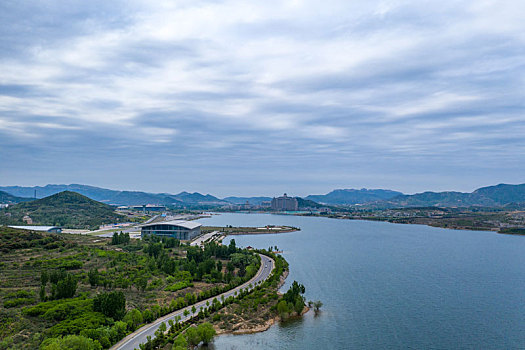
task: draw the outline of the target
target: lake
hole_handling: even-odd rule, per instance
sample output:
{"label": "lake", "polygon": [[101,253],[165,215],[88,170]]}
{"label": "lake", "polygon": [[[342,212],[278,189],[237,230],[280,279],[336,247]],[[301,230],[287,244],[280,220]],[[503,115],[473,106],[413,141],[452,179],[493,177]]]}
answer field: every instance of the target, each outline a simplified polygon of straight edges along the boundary
{"label": "lake", "polygon": [[491,232],[450,230],[417,225],[403,225],[380,222],[345,220],[285,215],[228,213],[198,220],[205,225],[262,226],[266,224],[300,226],[301,231],[281,234],[233,236],[238,246],[250,246],[264,248],[277,245],[290,265],[290,274],[282,290],[286,290],[295,279],[306,286],[306,300],[320,300],[325,303],[319,316],[309,312],[301,320],[275,325],[265,332],[247,335],[227,335],[216,337],[212,348],[217,350],[242,349],[525,349],[525,237],[498,234]]}

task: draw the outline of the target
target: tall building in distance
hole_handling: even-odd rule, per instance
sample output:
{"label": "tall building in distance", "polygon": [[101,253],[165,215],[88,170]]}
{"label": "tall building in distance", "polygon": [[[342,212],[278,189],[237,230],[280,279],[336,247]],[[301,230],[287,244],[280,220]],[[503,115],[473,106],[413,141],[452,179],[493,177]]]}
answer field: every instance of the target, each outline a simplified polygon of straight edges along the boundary
{"label": "tall building in distance", "polygon": [[288,197],[286,193],[283,196],[275,198],[275,197],[272,199],[271,204],[271,208],[272,210],[281,211],[297,211],[298,209],[298,203],[297,199],[292,197]]}

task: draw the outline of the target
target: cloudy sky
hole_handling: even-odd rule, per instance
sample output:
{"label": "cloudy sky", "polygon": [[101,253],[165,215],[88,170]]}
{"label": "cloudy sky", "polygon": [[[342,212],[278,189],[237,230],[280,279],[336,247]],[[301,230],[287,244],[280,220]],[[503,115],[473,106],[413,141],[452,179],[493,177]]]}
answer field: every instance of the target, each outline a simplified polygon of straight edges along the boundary
{"label": "cloudy sky", "polygon": [[160,192],[199,191],[221,196],[325,193],[335,188],[390,188],[410,193],[427,190],[471,190],[484,185],[525,182],[525,7],[524,1],[474,1],[347,1],[218,1],[29,1],[5,0],[0,2],[0,185],[44,185],[48,183],[79,183],[111,188]]}

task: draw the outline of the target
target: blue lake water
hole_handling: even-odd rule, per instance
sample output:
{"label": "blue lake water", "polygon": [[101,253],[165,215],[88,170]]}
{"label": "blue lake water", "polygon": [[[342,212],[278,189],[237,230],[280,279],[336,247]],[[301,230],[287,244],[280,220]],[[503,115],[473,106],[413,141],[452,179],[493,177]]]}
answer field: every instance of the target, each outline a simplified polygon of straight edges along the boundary
{"label": "blue lake water", "polygon": [[306,286],[306,300],[321,300],[324,304],[321,315],[315,317],[311,311],[300,320],[271,327],[268,331],[249,335],[228,335],[216,337],[213,348],[217,350],[236,349],[525,349],[525,237],[497,234],[492,232],[448,230],[418,225],[398,225],[389,223],[263,214],[223,214],[200,220],[204,225],[260,226],[269,224],[299,226],[301,231],[283,234],[234,236],[237,245],[264,248],[277,245],[290,265],[290,273],[283,291],[295,280]]}

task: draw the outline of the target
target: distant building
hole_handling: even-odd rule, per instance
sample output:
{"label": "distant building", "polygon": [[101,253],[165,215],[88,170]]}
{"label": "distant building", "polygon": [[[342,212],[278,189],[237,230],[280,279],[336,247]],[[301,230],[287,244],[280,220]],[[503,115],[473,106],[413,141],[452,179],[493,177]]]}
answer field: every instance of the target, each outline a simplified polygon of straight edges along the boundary
{"label": "distant building", "polygon": [[57,233],[61,233],[62,231],[63,230],[59,227],[55,226],[9,226],[9,227],[18,229],[22,229],[27,230],[44,232]]}
{"label": "distant building", "polygon": [[271,204],[271,208],[272,210],[281,211],[297,211],[298,209],[298,203],[297,199],[292,197],[288,197],[286,193],[283,196],[275,198],[272,199]]}
{"label": "distant building", "polygon": [[166,237],[172,237],[181,240],[191,240],[201,234],[201,228],[202,224],[194,221],[174,220],[171,221],[157,222],[149,224],[142,226],[141,231],[141,236],[143,237],[150,234]]}
{"label": "distant building", "polygon": [[32,218],[27,215],[25,215],[22,220],[27,224],[30,225],[34,224],[33,223],[33,222]]}
{"label": "distant building", "polygon": [[271,201],[262,201],[260,205],[261,208],[271,208]]}
{"label": "distant building", "polygon": [[143,211],[144,213],[152,211],[156,212],[161,211],[165,211],[168,209],[164,206],[160,205],[146,204],[148,205],[136,206],[134,206],[130,207],[134,210],[141,211]]}

